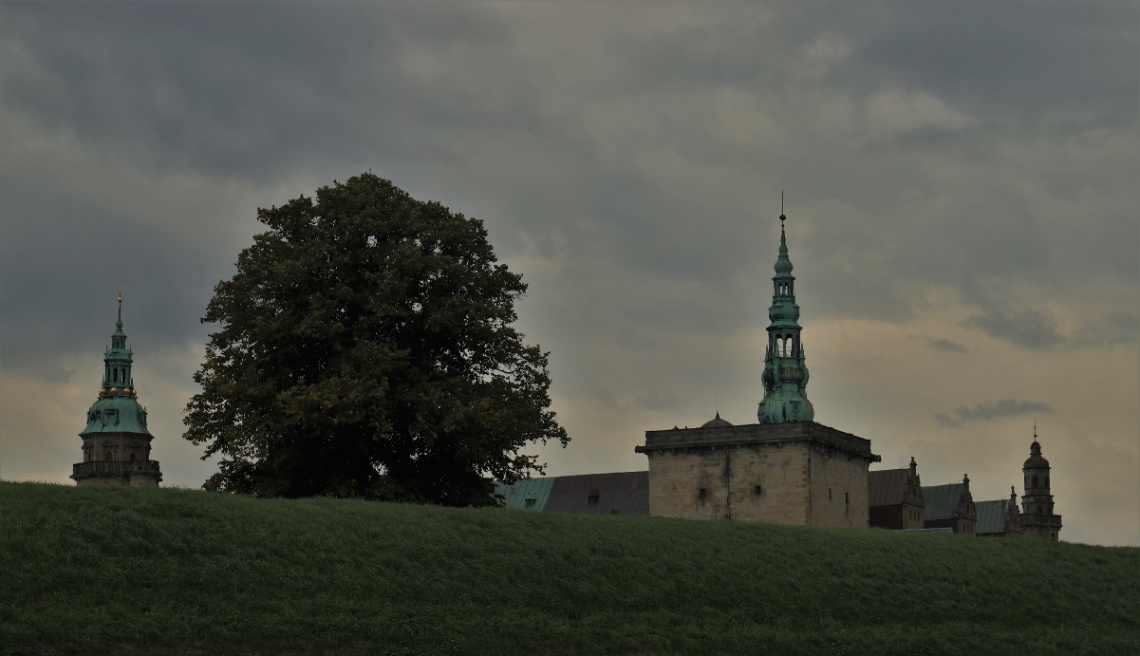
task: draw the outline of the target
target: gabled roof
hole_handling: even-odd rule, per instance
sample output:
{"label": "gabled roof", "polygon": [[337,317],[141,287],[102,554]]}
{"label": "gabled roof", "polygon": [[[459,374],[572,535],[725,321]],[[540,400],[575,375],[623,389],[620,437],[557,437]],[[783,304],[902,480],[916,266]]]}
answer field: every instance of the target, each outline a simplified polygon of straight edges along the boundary
{"label": "gabled roof", "polygon": [[495,493],[503,496],[507,507],[527,510],[550,511],[595,515],[624,514],[648,515],[648,471],[581,475],[528,479],[521,480],[512,485],[497,483]]}
{"label": "gabled roof", "polygon": [[868,471],[869,501],[869,507],[899,505],[903,503],[908,469],[899,469]]}
{"label": "gabled roof", "polygon": [[994,500],[975,502],[977,517],[975,533],[980,535],[1006,532],[1006,524],[1008,519],[1009,499]]}
{"label": "gabled roof", "polygon": [[[523,479],[510,486],[497,481],[495,494],[505,496],[505,505],[510,508],[539,511],[543,509],[548,500],[554,479],[550,478]],[[528,500],[532,501],[529,505]]]}
{"label": "gabled roof", "polygon": [[556,477],[544,510],[580,514],[600,515],[621,514],[649,515],[648,471],[631,472],[581,475]]}
{"label": "gabled roof", "polygon": [[958,504],[965,487],[965,483],[952,483],[943,485],[923,486],[922,491],[925,503],[924,516],[924,521],[935,521],[955,518]]}

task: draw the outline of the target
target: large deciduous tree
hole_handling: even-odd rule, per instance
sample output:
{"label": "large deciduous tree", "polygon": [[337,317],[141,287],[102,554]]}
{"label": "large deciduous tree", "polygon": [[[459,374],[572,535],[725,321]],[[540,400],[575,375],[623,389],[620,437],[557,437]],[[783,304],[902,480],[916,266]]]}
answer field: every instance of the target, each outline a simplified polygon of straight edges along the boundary
{"label": "large deciduous tree", "polygon": [[315,199],[302,196],[280,207],[259,210],[259,220],[269,226],[238,258],[236,276],[218,284],[202,321],[220,326],[207,343],[205,362],[193,378],[203,388],[187,405],[185,440],[206,445],[205,457],[220,455],[219,471],[207,481],[206,488],[267,496],[335,495],[467,505],[493,504],[491,476],[510,483],[543,467],[534,456],[519,452],[530,442],[570,441],[550,410],[548,356],[514,329],[514,300],[527,289],[521,278],[497,261],[481,221],[452,213],[439,203],[417,201],[391,183],[369,173],[317,190]]}

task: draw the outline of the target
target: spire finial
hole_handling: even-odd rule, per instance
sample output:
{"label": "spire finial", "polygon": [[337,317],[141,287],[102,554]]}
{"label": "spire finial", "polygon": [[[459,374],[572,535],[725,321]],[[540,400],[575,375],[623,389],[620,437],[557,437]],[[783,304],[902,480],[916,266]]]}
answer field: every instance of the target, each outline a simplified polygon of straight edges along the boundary
{"label": "spire finial", "polygon": [[1034,435],[1034,441],[1037,441],[1038,437],[1037,433],[1036,420],[1034,417],[1034,424],[1033,428],[1034,432],[1033,437]]}
{"label": "spire finial", "polygon": [[122,285],[120,281],[119,286],[117,302],[118,300],[118,310],[117,327],[121,329],[122,327],[121,311],[123,298],[122,297]]}
{"label": "spire finial", "polygon": [[786,216],[784,212],[784,192],[785,191],[781,190],[781,213],[779,218],[781,222],[781,232],[783,237],[784,229],[784,223],[786,219]]}

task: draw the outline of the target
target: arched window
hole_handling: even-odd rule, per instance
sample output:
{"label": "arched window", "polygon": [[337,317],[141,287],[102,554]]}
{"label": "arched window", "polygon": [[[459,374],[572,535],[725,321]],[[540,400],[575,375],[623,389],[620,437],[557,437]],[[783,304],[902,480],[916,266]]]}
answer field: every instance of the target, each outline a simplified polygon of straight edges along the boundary
{"label": "arched window", "polygon": [[1032,487],[1035,488],[1038,486],[1038,479],[1035,475],[1032,478]]}
{"label": "arched window", "polygon": [[135,461],[136,459],[136,455],[135,453],[131,453],[129,457],[130,462],[131,461]]}
{"label": "arched window", "polygon": [[105,460],[106,462],[110,462],[113,460],[113,456],[112,452],[108,451],[105,455]]}

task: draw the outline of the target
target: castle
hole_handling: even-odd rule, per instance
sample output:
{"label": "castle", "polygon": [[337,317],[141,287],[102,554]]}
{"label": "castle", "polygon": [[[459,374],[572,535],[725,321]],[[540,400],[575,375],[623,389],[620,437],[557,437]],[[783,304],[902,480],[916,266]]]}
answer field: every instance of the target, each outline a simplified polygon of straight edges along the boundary
{"label": "castle", "polygon": [[996,537],[1021,535],[1058,540],[1062,517],[1053,514],[1053,501],[1049,489],[1049,464],[1042,456],[1035,429],[1030,458],[1024,463],[1025,493],[1019,513],[1014,492],[1010,499],[974,502],[966,475],[960,483],[922,487],[914,458],[906,469],[869,471],[869,465],[882,459],[872,452],[870,440],[817,423],[805,390],[809,378],[784,223],[787,217],[781,213],[780,245],[776,263],[763,377],[764,396],[759,405],[756,424],[734,425],[717,415],[700,427],[646,431],[645,443],[634,450],[647,456],[649,471],[558,477],[520,481],[513,485],[499,485],[497,491],[510,507],[591,514],[629,513],[682,518],[757,521],[806,526],[872,526],[896,530],[923,530]]}
{"label": "castle", "polygon": [[79,435],[82,439],[83,461],[73,465],[72,479],[80,486],[105,485],[134,486],[157,486],[162,479],[159,462],[150,460],[150,443],[153,438],[146,427],[147,412],[138,402],[132,374],[133,353],[127,346],[122,321],[122,298],[120,294],[116,329],[111,338],[111,346],[105,352],[103,381],[96,400],[87,413],[87,425]]}
{"label": "castle", "polygon": [[[869,466],[882,458],[872,452],[870,440],[817,423],[805,390],[809,379],[784,223],[787,217],[781,213],[780,245],[776,263],[762,383],[765,392],[757,410],[757,424],[734,425],[717,415],[700,427],[646,431],[645,443],[634,448],[648,458],[648,471],[532,479],[496,488],[510,507],[589,514],[644,514],[669,517],[753,521],[810,526],[872,526],[896,530],[927,530],[993,537],[1024,536],[1058,541],[1062,524],[1050,492],[1050,465],[1043,455],[1036,433],[1023,469],[1025,491],[1019,511],[1014,490],[1009,499],[974,502],[966,475],[960,483],[922,487],[914,458],[907,469],[869,471]],[[147,411],[138,402],[131,369],[134,357],[122,329],[122,295],[115,330],[104,356],[104,375],[98,398],[87,413],[87,425],[81,433],[83,462],[74,464],[71,477],[79,485],[157,486],[163,479],[158,461],[150,460],[151,436],[146,424]]]}

